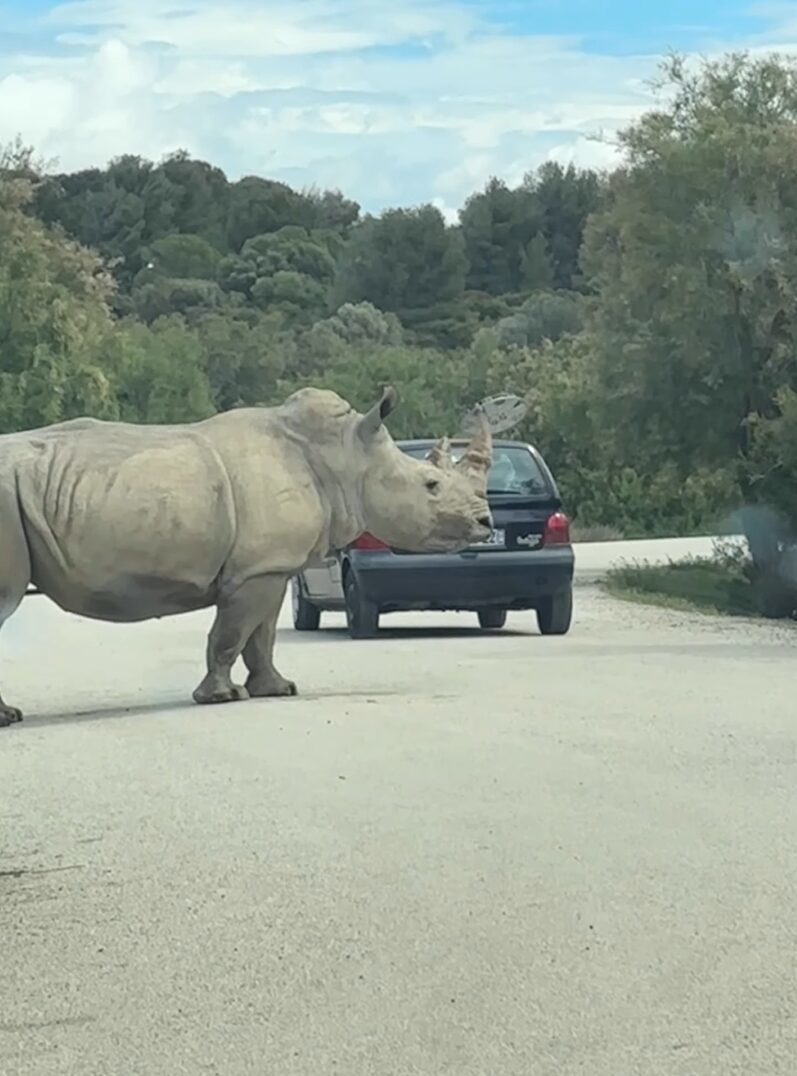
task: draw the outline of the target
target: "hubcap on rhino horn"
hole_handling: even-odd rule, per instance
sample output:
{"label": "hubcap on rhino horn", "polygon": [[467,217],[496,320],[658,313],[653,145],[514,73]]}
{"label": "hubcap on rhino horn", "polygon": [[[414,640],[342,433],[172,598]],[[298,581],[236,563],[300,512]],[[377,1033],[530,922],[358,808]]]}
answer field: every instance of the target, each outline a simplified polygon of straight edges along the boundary
{"label": "hubcap on rhino horn", "polygon": [[515,394],[501,394],[487,397],[474,406],[466,415],[463,421],[463,433],[467,436],[472,436],[477,428],[480,415],[486,420],[492,435],[503,433],[516,426],[521,422],[528,412],[528,406],[524,400]]}

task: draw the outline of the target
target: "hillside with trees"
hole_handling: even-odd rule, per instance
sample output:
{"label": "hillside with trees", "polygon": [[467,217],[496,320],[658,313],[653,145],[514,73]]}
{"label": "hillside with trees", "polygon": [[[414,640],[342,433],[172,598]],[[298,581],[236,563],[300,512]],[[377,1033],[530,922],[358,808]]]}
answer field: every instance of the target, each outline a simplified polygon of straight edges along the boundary
{"label": "hillside with trees", "polygon": [[558,475],[571,512],[584,524],[613,526],[629,535],[701,532],[743,505],[763,503],[797,521],[797,68],[789,59],[732,55],[694,69],[673,58],[662,67],[663,105],[621,132],[622,165],[609,175],[547,162],[513,188],[495,178],[466,201],[453,227],[433,205],[393,208],[371,216],[339,191],[302,190],[253,175],[232,181],[217,167],[179,152],[156,164],[130,155],[75,174],[56,174],[19,143],[5,149],[0,166],[0,430],[9,431],[83,414],[150,422],[191,420],[224,408],[277,402],[303,383],[333,387],[362,407],[388,379],[399,387],[404,403],[390,423],[395,436],[456,432],[465,410],[484,394],[509,390],[526,397],[530,412],[521,433],[539,444]]}

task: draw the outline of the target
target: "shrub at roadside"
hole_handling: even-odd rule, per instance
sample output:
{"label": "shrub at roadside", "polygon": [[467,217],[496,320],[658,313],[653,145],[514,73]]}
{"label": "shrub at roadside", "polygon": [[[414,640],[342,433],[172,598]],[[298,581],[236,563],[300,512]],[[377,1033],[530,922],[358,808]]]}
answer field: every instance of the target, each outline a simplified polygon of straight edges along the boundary
{"label": "shrub at roadside", "polygon": [[624,565],[610,571],[606,580],[606,588],[617,597],[665,606],[738,616],[781,618],[797,615],[797,591],[781,586],[776,603],[747,550],[734,544],[719,542],[712,557],[696,558],[661,565],[641,564]]}

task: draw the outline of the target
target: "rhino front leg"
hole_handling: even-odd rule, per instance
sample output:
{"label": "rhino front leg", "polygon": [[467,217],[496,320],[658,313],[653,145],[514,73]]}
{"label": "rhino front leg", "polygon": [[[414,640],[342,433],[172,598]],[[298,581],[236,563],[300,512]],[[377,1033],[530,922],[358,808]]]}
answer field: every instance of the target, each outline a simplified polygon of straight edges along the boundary
{"label": "rhino front leg", "polygon": [[296,684],[282,676],[275,668],[273,662],[273,653],[276,635],[278,617],[283,604],[289,577],[273,576],[270,580],[270,587],[268,599],[261,608],[262,621],[254,630],[243,651],[244,661],[249,671],[246,688],[251,697],[295,696],[298,692]]}
{"label": "rhino front leg", "polygon": [[[270,659],[276,630],[276,622],[285,594],[288,577],[268,575],[249,580],[240,586],[234,594],[219,603],[215,620],[208,638],[206,658],[208,673],[192,695],[196,703],[218,703],[243,700],[250,696],[249,688],[233,683],[231,674],[233,666],[263,624],[271,622],[271,638],[268,662],[270,669],[274,672]],[[295,685],[292,691],[270,691],[269,694],[295,693]],[[252,668],[244,653],[246,664]]]}
{"label": "rhino front leg", "polygon": [[247,688],[232,682],[232,670],[250,636],[262,619],[264,603],[268,604],[272,588],[269,584],[269,576],[245,582],[234,594],[219,603],[216,617],[208,638],[206,653],[207,674],[192,694],[196,703],[219,703],[244,700],[249,697]]}

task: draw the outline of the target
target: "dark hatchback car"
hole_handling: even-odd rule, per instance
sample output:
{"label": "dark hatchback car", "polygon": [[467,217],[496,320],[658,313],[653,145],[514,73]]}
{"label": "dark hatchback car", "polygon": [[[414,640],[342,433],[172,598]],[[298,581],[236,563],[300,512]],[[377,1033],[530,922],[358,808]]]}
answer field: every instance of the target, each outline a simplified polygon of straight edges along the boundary
{"label": "dark hatchback car", "polygon": [[[322,610],[345,611],[350,634],[354,639],[375,636],[381,614],[397,611],[424,610],[475,611],[482,629],[501,629],[509,610],[535,610],[542,635],[565,635],[571,626],[574,554],[570,539],[569,524],[555,480],[539,452],[531,445],[519,441],[494,440],[493,463],[488,478],[488,498],[495,528],[489,541],[458,553],[417,554],[391,549],[367,533],[320,565],[308,568],[292,580],[293,627],[303,632],[318,629]],[[397,441],[400,450],[423,460],[435,442],[431,440]],[[454,441],[451,454],[456,461],[466,447],[466,441]]]}

